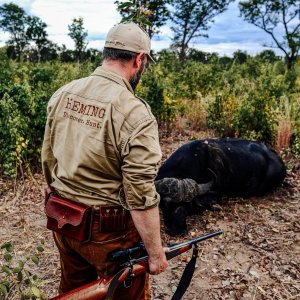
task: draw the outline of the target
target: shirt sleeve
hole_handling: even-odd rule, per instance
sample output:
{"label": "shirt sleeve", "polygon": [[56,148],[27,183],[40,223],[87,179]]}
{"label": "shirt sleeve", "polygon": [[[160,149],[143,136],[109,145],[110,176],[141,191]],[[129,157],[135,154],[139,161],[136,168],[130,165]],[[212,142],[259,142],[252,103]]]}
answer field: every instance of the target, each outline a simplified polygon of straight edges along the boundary
{"label": "shirt sleeve", "polygon": [[60,95],[62,88],[59,89],[59,90],[55,92],[49,101],[47,108],[47,121],[45,127],[44,137],[42,146],[41,157],[43,173],[45,177],[46,182],[48,186],[52,183],[53,179],[51,174],[54,167],[56,163],[56,158],[54,157],[51,145],[51,126],[53,118],[53,106],[57,100],[59,95]]}
{"label": "shirt sleeve", "polygon": [[123,184],[123,189],[120,193],[120,201],[124,207],[130,210],[136,209],[143,210],[157,206],[160,199],[159,195],[156,191],[154,183],[157,174],[160,161],[162,156],[159,141],[157,125],[156,121],[152,116],[141,121],[135,128],[124,146],[122,153],[123,162],[122,166]]}
{"label": "shirt sleeve", "polygon": [[52,183],[52,178],[51,174],[56,162],[56,160],[53,154],[50,143],[50,128],[48,120],[46,125],[42,149],[42,163],[43,173],[45,177],[46,182],[48,186]]}

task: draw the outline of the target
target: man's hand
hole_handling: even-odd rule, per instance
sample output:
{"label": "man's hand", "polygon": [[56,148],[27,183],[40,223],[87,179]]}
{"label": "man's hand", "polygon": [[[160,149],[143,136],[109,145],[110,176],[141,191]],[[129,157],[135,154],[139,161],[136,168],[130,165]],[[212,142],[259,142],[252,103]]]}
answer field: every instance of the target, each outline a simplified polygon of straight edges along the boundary
{"label": "man's hand", "polygon": [[159,211],[158,207],[154,207],[146,210],[134,210],[130,211],[132,217],[136,228],[138,231],[142,239],[149,257],[149,270],[150,274],[156,275],[164,271],[168,266],[168,262],[166,258],[165,252],[169,252],[169,248],[163,248],[162,245],[160,231],[160,224]]}
{"label": "man's hand", "polygon": [[167,261],[165,253],[169,251],[169,249],[167,248],[162,248],[163,251],[157,256],[149,256],[149,270],[150,274],[155,275],[157,275],[162,272],[165,271],[168,266],[168,261]]}

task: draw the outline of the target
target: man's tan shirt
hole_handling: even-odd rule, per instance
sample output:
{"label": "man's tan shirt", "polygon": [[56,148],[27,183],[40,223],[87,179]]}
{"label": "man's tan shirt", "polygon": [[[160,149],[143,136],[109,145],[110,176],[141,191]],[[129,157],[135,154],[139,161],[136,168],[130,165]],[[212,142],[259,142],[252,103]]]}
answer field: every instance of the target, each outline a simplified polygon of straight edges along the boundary
{"label": "man's tan shirt", "polygon": [[146,209],[157,205],[159,201],[159,196],[155,190],[154,181],[161,157],[161,153],[158,136],[157,123],[148,105],[142,100],[134,96],[133,91],[128,81],[117,74],[99,66],[91,76],[74,81],[60,88],[51,98],[48,104],[48,115],[42,152],[42,162],[47,184],[52,186],[63,196],[94,206],[109,204],[121,204],[128,209]]}

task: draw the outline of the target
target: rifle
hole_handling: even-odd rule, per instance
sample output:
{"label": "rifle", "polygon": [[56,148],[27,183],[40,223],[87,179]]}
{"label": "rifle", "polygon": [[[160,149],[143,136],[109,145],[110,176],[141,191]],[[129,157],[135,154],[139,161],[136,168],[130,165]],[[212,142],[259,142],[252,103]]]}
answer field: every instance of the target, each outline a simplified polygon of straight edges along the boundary
{"label": "rifle", "polygon": [[[125,261],[120,265],[121,269],[118,273],[106,279],[99,279],[70,291],[50,299],[51,300],[99,300],[104,299],[109,300],[113,299],[113,293],[118,284],[132,279],[133,278],[149,271],[148,266],[148,256],[143,244],[139,244],[138,246],[132,248],[113,251],[109,254],[108,258],[113,261]],[[166,253],[167,261],[193,248],[193,252],[192,257],[185,269],[176,291],[171,300],[180,299],[189,285],[193,274],[198,253],[198,249],[197,244],[205,240],[221,234],[223,232],[219,229],[211,233],[205,234],[185,242],[173,245],[169,247],[169,252]],[[137,254],[141,254],[140,258],[132,258],[132,256]]]}

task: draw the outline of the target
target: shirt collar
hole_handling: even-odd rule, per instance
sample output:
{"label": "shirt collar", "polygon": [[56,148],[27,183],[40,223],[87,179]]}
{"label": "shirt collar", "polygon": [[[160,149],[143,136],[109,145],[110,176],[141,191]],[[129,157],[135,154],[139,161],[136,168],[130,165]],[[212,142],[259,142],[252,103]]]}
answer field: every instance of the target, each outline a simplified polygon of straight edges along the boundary
{"label": "shirt collar", "polygon": [[105,77],[111,80],[112,80],[128,89],[133,95],[134,93],[134,92],[130,84],[127,79],[123,77],[116,72],[110,69],[109,69],[102,66],[96,68],[94,72],[90,75],[93,76],[98,76]]}

